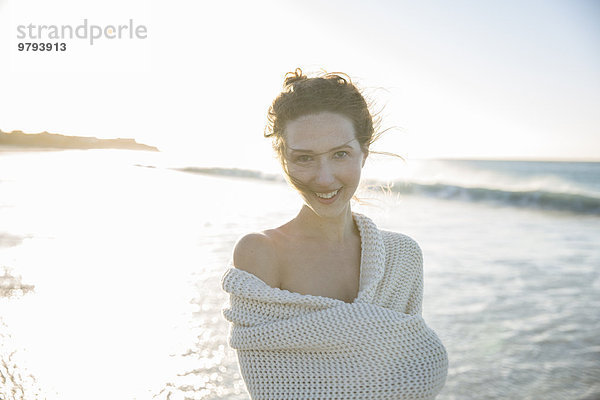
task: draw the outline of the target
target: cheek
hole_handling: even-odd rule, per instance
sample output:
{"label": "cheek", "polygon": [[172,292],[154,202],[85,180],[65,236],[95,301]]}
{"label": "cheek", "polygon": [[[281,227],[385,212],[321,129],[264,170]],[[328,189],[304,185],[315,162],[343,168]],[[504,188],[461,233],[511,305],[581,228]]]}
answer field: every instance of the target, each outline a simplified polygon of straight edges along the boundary
{"label": "cheek", "polygon": [[342,172],[337,175],[342,179],[347,183],[357,185],[360,180],[361,176],[361,170],[360,166],[352,166],[351,168],[347,168]]}
{"label": "cheek", "polygon": [[297,179],[304,180],[308,178],[309,178],[310,172],[308,169],[295,167],[293,166],[288,166],[288,171],[290,175],[291,176]]}
{"label": "cheek", "polygon": [[351,165],[349,168],[349,169],[353,175],[358,176],[360,176],[362,171],[362,160],[359,160]]}

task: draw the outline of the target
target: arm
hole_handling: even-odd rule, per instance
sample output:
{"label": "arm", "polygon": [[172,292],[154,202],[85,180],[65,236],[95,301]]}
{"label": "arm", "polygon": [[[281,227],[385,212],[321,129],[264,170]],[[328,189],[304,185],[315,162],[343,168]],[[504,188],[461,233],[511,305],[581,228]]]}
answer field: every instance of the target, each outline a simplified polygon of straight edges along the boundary
{"label": "arm", "polygon": [[412,241],[415,249],[413,255],[413,284],[407,305],[407,313],[414,315],[421,315],[422,311],[423,289],[423,257],[421,248],[416,241]]}

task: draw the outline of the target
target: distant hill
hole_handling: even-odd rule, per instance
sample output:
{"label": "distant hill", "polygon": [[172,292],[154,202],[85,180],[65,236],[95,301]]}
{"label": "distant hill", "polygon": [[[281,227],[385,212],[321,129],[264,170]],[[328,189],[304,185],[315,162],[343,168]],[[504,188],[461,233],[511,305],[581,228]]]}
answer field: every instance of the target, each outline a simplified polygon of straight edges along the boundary
{"label": "distant hill", "polygon": [[156,147],[138,143],[133,139],[126,138],[108,139],[99,139],[95,137],[68,136],[44,132],[36,134],[28,134],[18,130],[10,132],[4,132],[0,130],[0,146],[30,147],[41,148],[72,149],[124,149],[133,150],[160,151]]}

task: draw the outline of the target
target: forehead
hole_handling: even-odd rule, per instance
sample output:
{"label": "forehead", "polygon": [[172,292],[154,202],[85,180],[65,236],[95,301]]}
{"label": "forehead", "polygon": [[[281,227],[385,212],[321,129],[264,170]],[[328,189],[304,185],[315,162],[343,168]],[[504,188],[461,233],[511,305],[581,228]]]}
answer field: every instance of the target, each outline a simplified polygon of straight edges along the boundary
{"label": "forehead", "polygon": [[359,143],[351,140],[356,137],[354,127],[352,121],[348,118],[340,114],[329,112],[321,112],[323,113],[305,115],[288,122],[284,132],[286,144],[288,148],[311,150],[315,152],[323,152],[350,141],[349,146],[357,148]]}

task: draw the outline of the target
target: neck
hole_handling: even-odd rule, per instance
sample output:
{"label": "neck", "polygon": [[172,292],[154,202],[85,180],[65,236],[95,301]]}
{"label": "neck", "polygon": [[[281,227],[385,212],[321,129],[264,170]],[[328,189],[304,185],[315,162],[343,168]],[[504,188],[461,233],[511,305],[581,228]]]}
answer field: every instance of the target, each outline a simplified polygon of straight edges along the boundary
{"label": "neck", "polygon": [[350,205],[348,204],[344,211],[338,215],[330,217],[323,217],[318,215],[311,209],[307,206],[303,205],[295,220],[297,225],[306,235],[323,242],[333,244],[342,244],[357,233],[357,229],[353,220]]}

